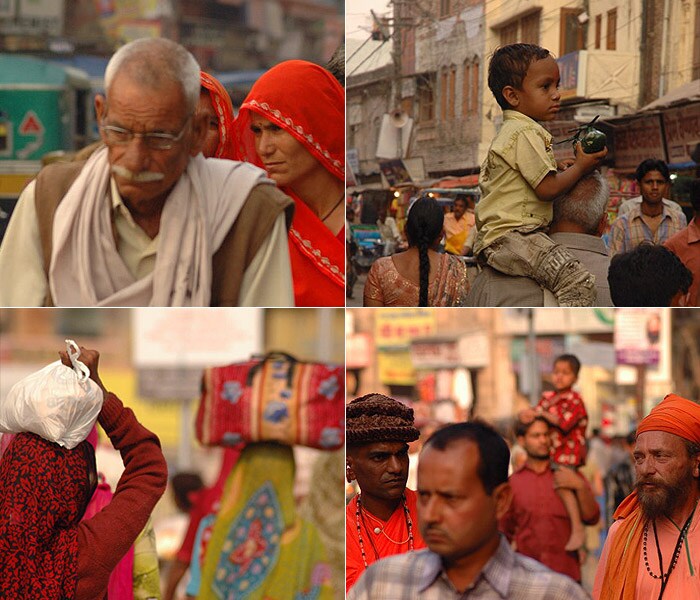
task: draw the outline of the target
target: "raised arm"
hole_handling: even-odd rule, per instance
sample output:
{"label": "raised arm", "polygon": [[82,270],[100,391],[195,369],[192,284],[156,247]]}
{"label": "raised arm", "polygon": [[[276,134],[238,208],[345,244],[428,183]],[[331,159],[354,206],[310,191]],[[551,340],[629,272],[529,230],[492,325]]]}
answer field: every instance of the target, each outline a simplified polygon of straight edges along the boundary
{"label": "raised arm", "polygon": [[565,170],[547,174],[535,189],[535,193],[540,200],[547,201],[551,201],[562,194],[570,190],[581,178],[595,169],[607,155],[607,147],[596,153],[587,154],[582,151],[580,141],[576,146],[576,158],[574,163]]}
{"label": "raised arm", "polygon": [[[106,392],[98,373],[99,353],[81,347],[80,361],[90,368],[90,376],[105,392],[105,399],[98,420],[116,449],[121,453],[125,468],[110,503],[95,516],[78,525],[78,558],[76,600],[99,598],[106,588],[110,573],[132,545],[144,527],[155,505],[164,492],[167,482],[167,466],[157,437],[138,422],[132,410],[124,407],[122,403],[114,394]],[[67,360],[66,352],[60,352],[63,363]]]}

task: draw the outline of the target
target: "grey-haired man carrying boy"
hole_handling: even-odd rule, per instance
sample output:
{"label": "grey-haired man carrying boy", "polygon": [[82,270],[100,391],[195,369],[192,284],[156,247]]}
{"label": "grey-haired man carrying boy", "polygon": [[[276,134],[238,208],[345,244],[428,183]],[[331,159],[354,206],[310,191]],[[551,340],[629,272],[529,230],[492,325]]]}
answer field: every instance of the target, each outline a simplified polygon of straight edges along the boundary
{"label": "grey-haired man carrying boy", "polygon": [[555,120],[560,104],[558,65],[547,49],[531,44],[513,44],[496,49],[489,66],[488,84],[504,114],[503,126],[492,142],[480,173],[481,200],[476,206],[476,224],[479,231],[473,252],[481,261],[506,274],[531,277],[544,287],[553,292],[561,306],[590,306],[596,303],[595,279],[566,248],[552,241],[545,232],[552,219],[552,200],[573,187],[579,179],[596,168],[607,154],[607,148],[597,153],[585,154],[577,143],[575,162],[559,171],[552,150],[552,137],[537,121]]}

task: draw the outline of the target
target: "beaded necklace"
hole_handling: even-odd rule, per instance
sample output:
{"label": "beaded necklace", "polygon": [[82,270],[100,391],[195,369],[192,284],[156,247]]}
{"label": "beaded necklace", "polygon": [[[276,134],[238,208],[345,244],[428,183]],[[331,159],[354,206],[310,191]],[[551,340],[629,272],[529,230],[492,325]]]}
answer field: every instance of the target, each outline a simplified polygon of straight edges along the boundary
{"label": "beaded necklace", "polygon": [[[404,514],[406,521],[408,533],[407,539],[402,542],[396,541],[391,538],[384,532],[384,528],[374,528],[374,534],[383,533],[391,542],[398,545],[402,545],[408,542],[408,551],[414,550],[413,525],[405,495],[402,496]],[[364,566],[368,566],[361,529],[360,520],[364,524],[365,528],[369,531],[365,518],[365,514],[374,518],[375,521],[379,521],[367,511],[362,509],[361,500],[361,495],[358,494],[355,514],[356,516],[356,524],[360,549],[363,560]],[[369,540],[375,555],[375,560],[379,560],[379,553],[371,536],[370,535]]]}
{"label": "beaded necklace", "polygon": [[661,588],[658,600],[662,598],[670,576],[677,564],[684,540],[687,540],[687,534],[697,506],[697,503],[684,525],[680,530],[679,536],[675,546],[670,565],[667,572],[664,575],[663,561],[660,547],[655,518],[652,523],[659,562],[660,574],[658,575],[653,572],[648,561],[647,548],[648,526],[648,521],[645,525],[643,535],[643,559],[648,573],[652,578],[661,580]]}

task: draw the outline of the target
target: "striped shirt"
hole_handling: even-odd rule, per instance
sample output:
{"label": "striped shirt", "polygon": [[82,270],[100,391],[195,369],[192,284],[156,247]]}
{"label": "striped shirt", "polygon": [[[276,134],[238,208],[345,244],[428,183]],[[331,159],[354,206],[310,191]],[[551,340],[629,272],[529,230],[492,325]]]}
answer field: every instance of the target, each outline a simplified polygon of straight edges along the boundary
{"label": "striped shirt", "polygon": [[348,593],[347,600],[533,600],[585,600],[590,598],[583,589],[569,577],[556,573],[534,560],[512,551],[505,537],[501,536],[499,547],[470,587],[463,592],[457,591],[443,570],[441,556],[427,549],[389,557],[371,565]]}
{"label": "striped shirt", "polygon": [[682,212],[671,210],[667,206],[663,206],[661,221],[654,235],[642,217],[641,204],[635,206],[625,214],[617,218],[612,225],[610,232],[610,245],[609,252],[610,256],[620,253],[631,251],[645,241],[657,245],[661,244],[679,231],[686,227],[687,223],[686,217]]}

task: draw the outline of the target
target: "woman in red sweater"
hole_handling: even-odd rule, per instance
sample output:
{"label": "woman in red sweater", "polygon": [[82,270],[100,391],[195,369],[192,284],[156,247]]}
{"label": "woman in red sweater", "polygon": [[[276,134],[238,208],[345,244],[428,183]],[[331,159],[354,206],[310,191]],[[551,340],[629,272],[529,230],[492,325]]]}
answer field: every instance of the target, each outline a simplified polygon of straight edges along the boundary
{"label": "woman in red sweater", "polygon": [[[167,468],[157,436],[140,425],[131,409],[125,408],[118,398],[104,389],[97,371],[99,353],[82,347],[79,359],[89,367],[91,378],[102,388],[105,398],[98,420],[114,446],[121,453],[125,468],[110,504],[88,521],[79,522],[97,483],[94,451],[86,440],[70,451],[29,432],[18,434],[0,460],[0,598],[58,600],[92,600],[106,598],[109,575],[140,533],[167,484]],[[60,352],[63,363],[70,365],[67,354]]]}

